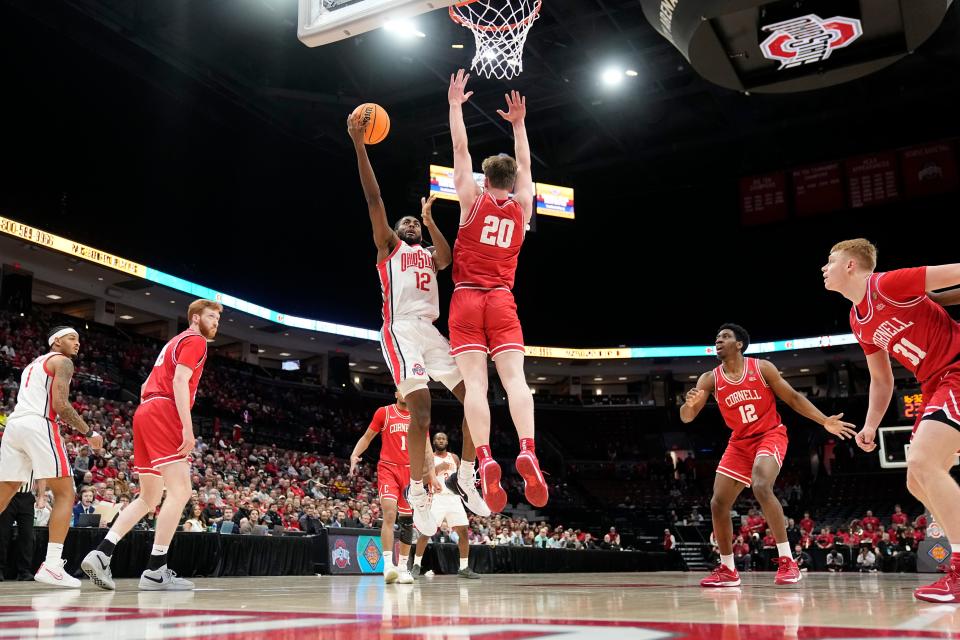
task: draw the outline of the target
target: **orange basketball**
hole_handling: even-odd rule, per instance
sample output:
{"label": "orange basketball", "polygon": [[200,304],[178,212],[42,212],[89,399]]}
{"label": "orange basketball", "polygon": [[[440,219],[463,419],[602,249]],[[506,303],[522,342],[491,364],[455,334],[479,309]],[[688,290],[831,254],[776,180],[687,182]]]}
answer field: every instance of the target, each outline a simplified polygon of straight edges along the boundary
{"label": "orange basketball", "polygon": [[390,120],[386,111],[380,106],[374,103],[363,103],[354,110],[354,114],[361,113],[361,121],[364,127],[364,142],[369,145],[377,144],[384,140],[389,132],[390,128]]}

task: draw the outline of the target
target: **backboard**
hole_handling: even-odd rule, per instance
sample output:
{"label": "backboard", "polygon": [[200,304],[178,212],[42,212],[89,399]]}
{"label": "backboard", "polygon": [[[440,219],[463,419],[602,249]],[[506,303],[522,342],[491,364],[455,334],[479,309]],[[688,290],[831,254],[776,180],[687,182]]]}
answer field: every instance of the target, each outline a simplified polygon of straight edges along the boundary
{"label": "backboard", "polygon": [[381,27],[388,21],[403,19],[452,5],[457,0],[299,0],[298,19],[298,38],[310,48],[334,42]]}
{"label": "backboard", "polygon": [[[877,434],[881,467],[885,469],[905,469],[907,465],[906,461],[910,446],[911,435],[913,430],[913,426],[895,426],[891,427],[880,427]],[[960,465],[960,456],[955,456],[953,466]]]}

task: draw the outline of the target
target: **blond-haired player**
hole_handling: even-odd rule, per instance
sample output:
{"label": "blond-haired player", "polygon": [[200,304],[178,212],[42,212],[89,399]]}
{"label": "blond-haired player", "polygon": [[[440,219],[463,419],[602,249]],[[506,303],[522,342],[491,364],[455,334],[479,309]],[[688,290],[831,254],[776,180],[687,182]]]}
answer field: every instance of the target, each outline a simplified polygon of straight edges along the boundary
{"label": "blond-haired player", "polygon": [[172,339],[162,348],[151,372],[141,388],[141,402],[135,413],[133,421],[134,447],[134,468],[139,474],[141,489],[139,496],[121,512],[102,543],[84,558],[80,566],[96,585],[112,591],[115,587],[110,568],[110,562],[116,544],[130,529],[163,500],[157,520],[154,543],[147,567],[141,576],[139,588],[143,590],[189,590],[194,588],[194,583],[178,577],[167,566],[167,552],[184,508],[191,496],[190,459],[195,443],[191,411],[207,356],[207,343],[216,337],[222,307],[217,301],[199,299],[190,304],[187,313],[189,328]]}
{"label": "blond-haired player", "polygon": [[484,499],[492,512],[502,511],[508,498],[500,483],[501,471],[490,450],[490,412],[487,400],[488,382],[488,356],[492,359],[507,396],[510,412],[520,440],[520,452],[515,466],[524,480],[526,497],[531,506],[542,507],[548,502],[548,488],[540,469],[534,446],[534,403],[524,372],[524,339],[512,290],[520,251],[524,240],[526,227],[533,215],[534,187],[531,171],[531,155],[525,127],[526,99],[515,91],[506,96],[507,111],[497,111],[513,127],[515,158],[502,154],[483,160],[484,184],[482,188],[475,183],[462,107],[473,93],[465,90],[469,76],[462,69],[451,77],[448,92],[450,126],[454,156],[454,182],[461,208],[460,225],[453,256],[453,276],[455,289],[451,302],[449,319],[451,350],[466,384],[465,413],[476,448]]}
{"label": "blond-haired player", "polygon": [[944,297],[930,292],[960,285],[960,263],[876,272],[877,254],[875,246],[866,239],[860,238],[835,243],[822,270],[825,289],[841,294],[852,303],[848,321],[866,356],[870,377],[869,404],[864,426],[857,436],[857,444],[865,451],[874,451],[876,433],[889,405],[894,386],[890,355],[915,375],[921,386],[924,405],[916,421],[907,460],[907,488],[930,509],[950,540],[952,552],[949,572],[935,584],[915,589],[915,598],[932,602],[960,602],[960,487],[948,472],[960,447],[960,327],[936,301],[945,302]]}

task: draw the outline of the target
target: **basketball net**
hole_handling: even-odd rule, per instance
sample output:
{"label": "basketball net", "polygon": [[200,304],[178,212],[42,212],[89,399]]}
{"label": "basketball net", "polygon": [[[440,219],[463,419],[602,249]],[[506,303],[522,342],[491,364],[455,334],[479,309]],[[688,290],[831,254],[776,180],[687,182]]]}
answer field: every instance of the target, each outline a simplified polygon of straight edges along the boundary
{"label": "basketball net", "polygon": [[453,21],[471,30],[475,37],[476,51],[471,67],[478,73],[488,78],[509,79],[523,71],[522,54],[529,29],[539,16],[542,0],[467,0],[448,7]]}

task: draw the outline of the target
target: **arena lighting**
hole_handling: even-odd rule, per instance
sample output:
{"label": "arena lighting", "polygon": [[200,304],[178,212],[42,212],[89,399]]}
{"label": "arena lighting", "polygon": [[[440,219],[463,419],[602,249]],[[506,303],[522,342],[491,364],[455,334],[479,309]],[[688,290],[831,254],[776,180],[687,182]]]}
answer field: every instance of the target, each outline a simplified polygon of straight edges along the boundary
{"label": "arena lighting", "polygon": [[[185,293],[197,298],[215,299],[225,306],[268,321],[294,328],[379,342],[381,332],[368,329],[287,315],[166,273],[0,216],[0,232],[51,250],[57,251]],[[613,359],[620,360],[662,358],[715,357],[715,347],[711,345],[688,346],[620,347],[585,349],[575,348],[526,346],[526,356],[555,359],[556,366],[562,366],[561,360],[594,360]],[[751,344],[746,354],[774,353],[857,344],[852,333],[802,338],[796,338]]]}
{"label": "arena lighting", "polygon": [[130,320],[134,319],[134,317],[130,315],[125,314],[120,316],[120,319],[125,320]]}
{"label": "arena lighting", "polygon": [[416,37],[421,38],[425,38],[426,34],[420,31],[415,24],[408,20],[388,20],[383,26],[384,30],[393,34],[403,39],[408,40]]}
{"label": "arena lighting", "polygon": [[291,354],[287,352],[281,352],[278,354],[282,357],[289,357]]}
{"label": "arena lighting", "polygon": [[621,84],[624,78],[624,72],[618,68],[611,67],[604,70],[601,76],[603,83],[608,86],[615,86]]}
{"label": "arena lighting", "polygon": [[55,294],[49,294],[46,296],[48,299],[55,300],[59,300],[63,298],[59,295]]}
{"label": "arena lighting", "polygon": [[625,71],[626,76],[631,77],[636,77],[638,76],[638,72],[634,70],[630,69],[629,69]]}

